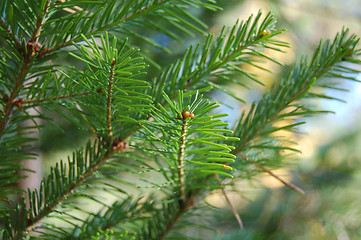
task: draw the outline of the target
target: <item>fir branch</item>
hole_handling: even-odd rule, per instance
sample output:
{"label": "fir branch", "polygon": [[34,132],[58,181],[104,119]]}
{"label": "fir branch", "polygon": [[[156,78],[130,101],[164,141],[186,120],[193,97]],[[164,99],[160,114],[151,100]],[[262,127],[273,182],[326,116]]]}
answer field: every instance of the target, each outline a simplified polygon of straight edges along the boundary
{"label": "fir branch", "polygon": [[[93,94],[87,99],[78,99],[78,103],[86,121],[100,134],[104,134],[103,130],[107,129],[107,139],[111,141],[114,135],[121,141],[125,141],[124,136],[139,126],[138,122],[143,116],[148,114],[152,105],[146,105],[152,102],[149,96],[141,92],[150,87],[147,82],[138,78],[144,74],[143,70],[146,66],[141,57],[138,57],[138,50],[133,48],[128,49],[126,46],[127,40],[123,41],[119,49],[116,48],[117,38],[114,38],[112,45],[109,41],[108,33],[105,37],[101,36],[102,48],[102,52],[99,48],[94,37],[91,38],[91,42],[83,36],[87,46],[81,45],[76,45],[81,54],[70,54],[86,64],[87,70],[83,71],[76,69],[71,69],[71,77],[68,77],[70,82],[72,82],[81,89],[87,89],[98,93],[107,92],[106,97],[94,98]],[[73,109],[70,105],[70,110],[78,113],[80,109]],[[98,81],[97,86],[93,83]],[[95,100],[98,104],[93,104]]]}
{"label": "fir branch", "polygon": [[[123,42],[121,49],[116,49],[116,38],[113,42],[113,46],[109,43],[108,34],[105,38],[101,38],[103,50],[101,51],[92,37],[93,43],[85,39],[88,44],[88,48],[80,45],[79,49],[82,55],[72,55],[86,63],[90,72],[86,73],[77,71],[72,81],[79,85],[80,84],[89,89],[94,88],[93,78],[104,82],[101,86],[108,85],[107,97],[103,93],[100,98],[89,95],[94,99],[98,99],[101,104],[93,109],[89,109],[87,100],[77,99],[80,107],[88,110],[87,114],[82,110],[83,116],[94,115],[89,113],[94,110],[97,115],[103,115],[100,129],[96,127],[93,128],[96,133],[100,134],[103,129],[108,129],[107,143],[104,143],[100,140],[97,148],[87,148],[87,152],[83,155],[80,150],[74,158],[80,166],[80,170],[74,168],[73,163],[68,163],[73,167],[69,169],[70,178],[73,182],[69,183],[63,179],[58,179],[61,175],[56,167],[55,173],[50,176],[48,181],[60,181],[59,184],[67,184],[64,190],[52,189],[54,196],[48,200],[46,207],[37,202],[38,207],[29,212],[29,221],[25,231],[30,231],[40,221],[51,212],[76,189],[83,183],[96,171],[100,168],[113,153],[120,153],[125,149],[125,144],[117,138],[113,142],[113,121],[117,121],[117,130],[120,125],[119,118],[124,116],[132,125],[137,124],[137,120],[124,115],[126,111],[120,111],[125,108],[129,111],[128,107],[120,101],[123,97],[119,93],[125,94],[128,102],[134,99],[134,109],[139,115],[140,109],[136,109],[136,101],[144,100],[148,100],[149,97],[133,91],[138,87],[143,87],[148,86],[146,82],[129,77],[130,75],[139,76],[139,70],[144,69],[144,64],[140,62],[140,58],[132,57],[137,54],[137,50],[131,49],[124,52],[126,41]],[[33,199],[37,192],[29,193],[29,199]],[[105,147],[99,144],[105,144],[108,150],[104,153],[100,151]],[[127,90],[126,86],[128,83],[131,88],[131,90]],[[98,88],[97,92],[102,92],[104,88]],[[39,205],[42,210],[35,213],[35,209],[39,209]],[[97,73],[90,66],[96,66]],[[72,176],[76,170],[76,177]],[[99,75],[104,77],[99,79]],[[88,157],[92,159],[87,161]]]}
{"label": "fir branch", "polygon": [[[177,89],[187,90],[194,90],[205,85],[211,87],[215,87],[223,91],[238,100],[243,101],[237,97],[225,88],[220,86],[215,82],[219,79],[225,79],[240,85],[245,85],[241,81],[227,77],[232,74],[245,76],[256,82],[260,83],[252,74],[242,69],[243,65],[248,64],[261,69],[265,69],[256,64],[250,57],[261,57],[281,65],[278,61],[260,53],[263,49],[268,48],[277,51],[284,52],[279,47],[289,47],[286,43],[271,39],[284,31],[269,31],[274,29],[275,20],[271,13],[267,14],[262,22],[261,20],[262,12],[260,11],[255,17],[251,16],[246,22],[237,22],[232,28],[228,29],[225,26],[215,41],[213,41],[213,35],[209,34],[205,39],[202,45],[200,43],[195,47],[191,46],[186,50],[181,59],[174,64],[172,64],[155,80],[154,85],[158,86],[153,90],[152,94],[156,103],[161,102],[162,92],[165,91],[173,100],[177,95]],[[263,34],[266,29],[270,33]],[[162,100],[162,106],[166,103]]]}
{"label": "fir branch", "polygon": [[[347,29],[336,36],[332,44],[328,41],[319,44],[310,63],[307,63],[306,58],[302,59],[299,65],[295,66],[293,70],[285,77],[281,81],[278,85],[274,85],[271,91],[265,94],[258,104],[254,103],[251,108],[247,116],[243,117],[235,128],[235,135],[242,137],[236,148],[231,152],[234,154],[241,152],[248,148],[253,148],[249,146],[250,142],[263,135],[267,135],[280,129],[274,126],[271,132],[264,131],[266,127],[270,126],[282,116],[282,119],[316,113],[315,111],[311,111],[297,101],[301,100],[309,93],[313,86],[317,86],[321,77],[329,75],[332,76],[339,71],[338,67],[345,56],[350,57],[353,51],[358,52],[354,48],[359,40],[353,35],[347,37],[349,30]],[[290,110],[291,106],[296,107],[296,110]],[[350,77],[350,79],[357,81],[356,79]],[[341,74],[338,78],[342,78]]]}
{"label": "fir branch", "polygon": [[[239,73],[240,68],[227,69],[230,65],[243,64],[248,64],[260,68],[260,67],[247,58],[258,52],[252,48],[270,48],[275,51],[282,51],[280,48],[271,47],[272,45],[279,46],[288,47],[288,44],[282,41],[272,40],[272,38],[282,33],[285,30],[270,32],[274,28],[275,20],[270,12],[266,15],[263,21],[259,24],[262,14],[260,10],[255,17],[251,16],[246,22],[238,22],[230,29],[223,28],[216,40],[212,43],[214,35],[210,34],[204,38],[203,46],[200,44],[195,47],[191,46],[186,50],[180,60],[173,64],[169,65],[166,71],[161,73],[159,77],[155,79],[152,90],[153,100],[155,104],[160,102],[163,107],[167,105],[167,101],[163,99],[163,91],[167,93],[172,100],[177,98],[179,89],[184,90],[188,90],[190,95],[194,91],[199,89],[200,83],[204,83],[210,86],[203,89],[207,92],[215,86],[238,100],[244,101],[236,97],[230,92],[214,83],[222,71],[229,71],[228,74],[233,71]],[[129,139],[140,127],[130,132],[124,139]],[[256,81],[258,81],[249,74],[246,75]],[[242,75],[247,72],[241,71]],[[150,114],[148,120],[152,119]],[[241,85],[244,83],[236,82]]]}
{"label": "fir branch", "polygon": [[[25,79],[30,67],[31,67],[34,60],[33,56],[34,54],[35,47],[36,46],[32,45],[31,49],[28,53],[24,58],[24,63],[21,68],[18,76],[15,81],[15,84],[12,90],[9,98],[4,109],[3,117],[0,121],[0,136],[2,136],[5,129],[11,117],[15,104],[14,104]],[[44,5],[44,7],[38,16],[36,27],[33,32],[31,42],[38,43],[39,33],[40,35],[42,25],[46,16],[50,2],[50,0],[47,0]]]}
{"label": "fir branch", "polygon": [[[157,185],[163,188],[170,187],[169,192],[175,192],[179,191],[179,208],[167,216],[167,226],[160,225],[158,229],[147,235],[157,239],[164,239],[177,223],[185,212],[193,206],[195,198],[206,188],[213,189],[222,187],[213,182],[215,175],[220,174],[230,177],[233,176],[225,171],[233,169],[223,163],[232,161],[236,157],[229,153],[232,147],[215,141],[237,141],[237,138],[229,138],[217,133],[229,133],[232,131],[222,128],[228,124],[216,119],[225,115],[223,114],[205,116],[208,112],[217,107],[215,104],[202,100],[202,96],[197,93],[186,100],[183,91],[179,91],[177,102],[171,100],[164,92],[164,97],[170,112],[169,112],[159,104],[160,111],[154,111],[152,115],[153,121],[147,122],[143,125],[143,129],[149,133],[152,133],[152,137],[144,133],[144,137],[149,137],[150,145],[155,147],[153,151],[149,147],[147,151],[164,160],[155,162],[159,164],[159,172],[163,174],[169,184]],[[179,182],[169,182],[173,179],[177,179]],[[166,162],[167,166],[162,166],[162,162]],[[160,228],[164,232],[159,236]],[[161,137],[157,137],[159,131]],[[155,145],[160,143],[162,147]],[[141,151],[146,149],[139,148]]]}
{"label": "fir branch", "polygon": [[[136,12],[128,15],[110,24],[105,25],[100,28],[98,28],[86,33],[83,33],[84,36],[88,37],[108,30],[117,25],[121,23],[126,22],[134,18],[144,15],[147,11],[152,9],[156,9],[163,4],[167,2],[169,2],[169,0],[160,0],[154,4],[144,7],[140,9]],[[45,49],[39,53],[38,57],[40,58],[51,53],[59,50],[66,47],[78,42],[82,40],[83,36],[79,35],[67,41],[56,46]]]}
{"label": "fir branch", "polygon": [[[85,172],[80,175],[76,177],[75,181],[66,189],[58,194],[60,195],[50,196],[53,198],[50,201],[46,202],[44,207],[39,205],[38,212],[34,217],[35,212],[29,212],[27,226],[24,226],[24,231],[28,232],[32,231],[41,220],[49,214],[61,203],[66,199],[82,184],[104,164],[114,152],[119,152],[124,150],[122,149],[111,149],[106,152],[101,156],[99,160],[95,159],[92,161],[95,161],[94,165],[91,165]],[[33,199],[31,195],[38,195],[34,192],[31,194],[29,194],[29,199]],[[25,233],[23,232],[19,232],[18,239]],[[48,179],[48,181],[58,181],[55,179]],[[98,148],[96,155],[102,150]],[[68,174],[73,174],[70,169]],[[42,201],[42,199],[38,199],[38,201]],[[45,192],[45,185],[43,189]],[[88,157],[85,154],[84,157]],[[52,176],[55,177],[60,177],[58,176]],[[44,178],[43,182],[46,180]],[[100,145],[97,146],[100,147]]]}
{"label": "fir branch", "polygon": [[[266,168],[248,159],[244,154],[248,149],[295,150],[283,146],[273,145],[271,133],[281,130],[293,131],[300,123],[277,127],[272,124],[279,120],[314,114],[311,110],[298,103],[302,98],[316,96],[325,98],[329,96],[311,92],[313,87],[338,89],[327,84],[319,83],[319,79],[324,76],[353,79],[349,74],[359,72],[336,64],[342,61],[357,61],[351,58],[358,40],[353,37],[348,41],[343,33],[331,44],[320,45],[309,65],[304,59],[279,85],[274,85],[271,92],[266,94],[258,104],[254,103],[248,113],[235,128],[234,135],[220,119],[224,114],[209,114],[218,104],[203,100],[196,90],[205,91],[215,88],[228,92],[226,88],[217,84],[217,78],[242,84],[238,79],[232,79],[235,74],[245,76],[257,82],[257,78],[244,69],[242,65],[249,65],[263,70],[270,71],[257,64],[254,57],[280,64],[277,60],[262,53],[263,48],[282,52],[281,48],[289,45],[271,38],[282,32],[273,30],[275,19],[269,13],[264,21],[260,21],[261,13],[227,30],[223,29],[216,42],[210,34],[202,45],[189,48],[178,62],[167,69],[155,82],[150,95],[148,82],[139,77],[146,66],[137,55],[137,50],[127,47],[125,41],[119,46],[115,40],[110,47],[108,36],[100,38],[102,47],[94,37],[106,29],[118,30],[127,36],[136,35],[129,26],[146,26],[172,37],[181,38],[166,28],[159,28],[157,21],[150,20],[143,24],[144,16],[158,16],[162,20],[171,20],[169,25],[186,34],[189,28],[199,32],[198,26],[203,24],[184,10],[189,5],[212,8],[215,1],[187,0],[176,1],[164,0],[150,0],[124,1],[125,7],[116,5],[117,1],[87,1],[43,0],[39,11],[31,8],[32,17],[17,25],[14,29],[1,19],[0,25],[4,30],[3,35],[10,39],[10,46],[15,49],[23,44],[14,34],[25,33],[29,42],[23,51],[24,63],[18,66],[11,88],[5,86],[2,93],[4,102],[3,115],[0,121],[0,135],[23,130],[16,125],[28,116],[17,118],[14,107],[22,111],[22,106],[81,96],[67,106],[74,114],[74,121],[86,121],[98,135],[97,146],[89,143],[85,152],[78,150],[73,155],[73,161],[69,159],[69,170],[62,162],[51,170],[49,177],[43,180],[39,191],[28,191],[29,208],[24,197],[14,210],[16,217],[6,226],[9,236],[15,233],[17,239],[38,231],[43,237],[56,238],[58,234],[75,238],[84,232],[84,237],[95,235],[110,227],[114,227],[126,218],[137,218],[133,225],[144,226],[144,239],[165,239],[195,202],[196,198],[212,189],[222,188],[216,177],[220,174],[231,178],[230,170],[235,170],[225,164],[234,160],[236,154],[302,194],[303,190],[285,181]],[[124,190],[108,182],[95,180],[91,183],[91,176],[100,175],[103,180],[126,181],[102,170],[137,172],[138,166],[128,166],[116,160],[124,156],[125,140],[133,136],[132,148],[140,151],[154,162],[144,166],[148,170],[162,174],[165,182],[155,184],[167,196],[142,212],[144,205],[130,203],[130,198],[109,206],[80,188],[100,182],[122,194],[129,194]],[[70,53],[87,66],[85,71],[72,69],[66,74],[65,87],[59,91],[63,83],[51,77],[49,67],[42,67],[38,62],[47,60],[47,55],[73,44],[80,52]],[[96,213],[79,208],[65,199],[83,197],[101,204],[109,211]],[[73,232],[51,223],[36,227],[52,214],[71,225]],[[49,19],[52,14],[67,11],[67,6],[77,11],[60,18]],[[243,223],[223,188],[222,190],[241,228]],[[86,219],[67,212],[68,208],[86,212],[90,216]],[[43,48],[40,53],[39,37],[49,42],[49,49]],[[65,20],[72,24],[50,29]],[[239,136],[241,141],[230,146],[224,142],[240,140],[233,136]],[[34,84],[22,85],[30,78],[34,78]],[[32,86],[42,86],[41,91],[30,90]],[[29,139],[19,135],[17,143]],[[0,202],[8,202],[1,195]],[[22,100],[20,96],[27,96],[28,100]],[[115,16],[113,10],[122,12]],[[86,44],[74,44],[83,40]],[[8,127],[9,123],[15,122],[14,126]],[[141,163],[146,160],[133,159]],[[7,148],[5,143],[0,150]],[[65,210],[60,208],[64,202]],[[107,90],[107,94],[98,94]],[[43,75],[48,70],[49,76]]]}

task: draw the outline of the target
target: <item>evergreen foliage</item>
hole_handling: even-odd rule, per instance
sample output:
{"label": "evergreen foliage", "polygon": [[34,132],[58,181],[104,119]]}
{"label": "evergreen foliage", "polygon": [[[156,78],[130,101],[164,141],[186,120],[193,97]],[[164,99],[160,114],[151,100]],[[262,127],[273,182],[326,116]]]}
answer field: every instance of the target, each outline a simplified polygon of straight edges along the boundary
{"label": "evergreen foliage", "polygon": [[[291,153],[297,151],[291,139],[274,134],[282,130],[296,132],[306,117],[328,111],[313,108],[305,99],[312,98],[336,99],[327,94],[327,89],[343,90],[338,84],[346,80],[355,81],[359,59],[358,37],[343,29],[333,40],[321,41],[310,59],[304,57],[278,82],[245,112],[233,127],[221,120],[227,114],[217,113],[218,104],[212,100],[212,90],[217,89],[244,103],[230,87],[230,83],[245,87],[251,81],[264,84],[247,66],[271,72],[259,62],[268,61],[283,65],[278,60],[268,55],[269,51],[282,52],[290,45],[276,38],[285,30],[276,30],[276,21],[272,14],[259,13],[222,30],[217,36],[207,33],[207,26],[197,16],[195,9],[217,11],[221,9],[214,0],[114,0],[108,1],[42,0],[38,1],[18,0],[0,1],[0,91],[1,95],[0,144],[0,239],[192,239],[181,232],[182,228],[194,224],[188,218],[199,215],[205,197],[214,190],[233,184],[235,180],[251,176],[255,172],[246,166],[252,164],[271,174],[269,169],[282,166]],[[29,135],[41,131],[38,119],[54,124],[53,114],[58,114],[90,134],[86,146],[79,146],[67,160],[59,160],[36,190],[23,190],[16,185],[23,176],[18,174],[24,160],[32,159],[36,156],[30,149],[38,139]],[[163,67],[142,48],[157,48],[164,54],[170,54],[170,50],[152,38],[149,32],[162,34],[178,42],[186,36],[203,35],[203,42],[189,46],[176,62]],[[100,207],[95,211],[86,207],[90,203]],[[104,201],[103,194],[108,194],[114,201]],[[302,192],[297,187],[285,182],[288,186]],[[34,125],[24,124],[31,120]]]}

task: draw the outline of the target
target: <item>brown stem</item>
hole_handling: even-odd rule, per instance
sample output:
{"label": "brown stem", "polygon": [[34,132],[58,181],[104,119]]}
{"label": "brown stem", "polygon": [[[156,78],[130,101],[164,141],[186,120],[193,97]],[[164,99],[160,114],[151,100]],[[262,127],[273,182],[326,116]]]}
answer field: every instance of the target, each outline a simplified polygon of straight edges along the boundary
{"label": "brown stem", "polygon": [[116,62],[114,58],[113,58],[111,66],[110,73],[108,81],[108,87],[107,106],[107,117],[106,115],[107,123],[108,132],[109,142],[111,143],[113,138],[112,125],[111,121],[112,119],[111,109],[112,93],[112,88],[114,73],[114,69]]}
{"label": "brown stem", "polygon": [[3,113],[3,117],[0,121],[0,136],[2,135],[9,121],[13,111],[13,109],[15,106],[14,102],[15,102],[20,88],[21,88],[24,79],[28,69],[29,68],[31,64],[30,63],[26,63],[21,67],[20,72],[18,77],[15,81],[15,85],[11,93],[9,99],[8,97],[6,105],[4,108]]}
{"label": "brown stem", "polygon": [[182,132],[181,131],[180,145],[178,159],[178,167],[179,187],[179,191],[180,197],[183,202],[185,201],[185,183],[184,164],[185,148],[185,144],[187,129],[187,121],[183,119]]}
{"label": "brown stem", "polygon": [[[222,192],[232,211],[239,225],[240,229],[243,229],[244,228],[243,223],[240,216],[237,211],[237,210],[234,206],[232,202],[228,196],[224,188],[222,188]],[[221,183],[219,182],[217,183],[221,185]]]}
{"label": "brown stem", "polygon": [[286,186],[296,191],[302,195],[305,195],[305,191],[303,190],[299,187],[281,178],[270,170],[269,170],[262,166],[257,163],[250,161],[247,157],[242,154],[240,154],[243,159],[248,162],[252,164],[264,172],[268,173],[268,174],[276,179],[282,183]]}

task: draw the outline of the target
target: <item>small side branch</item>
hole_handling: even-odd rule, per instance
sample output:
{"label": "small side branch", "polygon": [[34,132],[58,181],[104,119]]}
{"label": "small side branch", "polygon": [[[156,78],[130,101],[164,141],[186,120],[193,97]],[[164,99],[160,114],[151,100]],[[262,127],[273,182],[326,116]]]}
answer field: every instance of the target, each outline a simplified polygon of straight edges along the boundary
{"label": "small side branch", "polygon": [[[224,188],[222,188],[222,192],[232,211],[239,225],[240,229],[243,229],[244,227],[243,223],[240,216],[237,211],[237,210],[229,198]],[[219,183],[220,185],[220,182]]]}
{"label": "small side branch", "polygon": [[111,144],[113,137],[112,126],[111,122],[112,118],[111,114],[112,108],[111,110],[112,91],[112,87],[114,75],[114,70],[115,64],[116,62],[114,58],[113,59],[111,65],[110,73],[108,81],[108,87],[107,106],[107,117],[106,115],[108,134],[109,141]]}
{"label": "small side branch", "polygon": [[268,174],[276,179],[282,183],[286,186],[296,191],[302,195],[305,195],[305,191],[299,187],[289,182],[288,182],[281,178],[270,170],[269,170],[262,166],[257,163],[251,161],[246,157],[242,154],[240,154],[243,159],[248,162],[252,164],[264,172],[268,173]]}
{"label": "small side branch", "polygon": [[84,96],[90,94],[90,92],[88,91],[84,92],[81,92],[81,93],[65,95],[49,98],[40,99],[36,100],[22,101],[22,104],[34,104],[44,102],[57,100],[61,99],[65,99],[73,97],[82,96]]}
{"label": "small side branch", "polygon": [[2,120],[1,118],[0,121],[0,141],[2,137],[2,135],[9,122],[13,112],[14,106],[14,102],[15,102],[18,95],[19,90],[21,87],[27,71],[31,64],[27,63],[23,65],[18,76],[15,81],[15,85],[10,95],[7,100],[6,106],[4,107]]}
{"label": "small side branch", "polygon": [[[237,210],[228,196],[225,189],[223,188],[222,187],[222,192],[232,211],[239,225],[240,229],[243,229],[244,227],[243,223],[241,219],[240,215],[239,215]],[[220,180],[218,173],[216,176],[218,178],[217,183],[221,186],[222,184]]]}

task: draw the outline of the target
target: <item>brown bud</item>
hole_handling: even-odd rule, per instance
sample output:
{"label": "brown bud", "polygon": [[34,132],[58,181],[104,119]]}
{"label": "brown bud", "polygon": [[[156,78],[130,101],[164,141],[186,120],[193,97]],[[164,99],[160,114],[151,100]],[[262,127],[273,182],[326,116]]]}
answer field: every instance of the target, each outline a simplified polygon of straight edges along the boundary
{"label": "brown bud", "polygon": [[187,119],[187,118],[191,117],[191,113],[187,110],[184,110],[182,113],[182,115],[183,119]]}
{"label": "brown bud", "polygon": [[178,113],[177,117],[178,119],[182,119],[184,120],[188,118],[189,118],[193,119],[194,117],[194,113],[189,112],[191,111],[185,110],[182,112],[182,118]]}
{"label": "brown bud", "polygon": [[123,148],[126,148],[126,143],[122,141],[118,138],[115,138],[113,141],[112,146],[112,150],[115,152],[121,152],[125,149]]}
{"label": "brown bud", "polygon": [[267,29],[265,30],[263,30],[263,32],[261,34],[262,37],[269,36],[271,33],[271,31]]}
{"label": "brown bud", "polygon": [[19,99],[14,101],[13,104],[20,110],[18,111],[23,111],[23,109],[22,105],[23,99],[21,98]]}
{"label": "brown bud", "polygon": [[40,43],[38,42],[36,42],[34,46],[34,51],[35,53],[39,52],[40,48],[42,47]]}
{"label": "brown bud", "polygon": [[104,89],[100,88],[96,90],[98,91],[96,92],[100,93],[104,93],[105,92]]}
{"label": "brown bud", "polygon": [[40,43],[39,42],[35,42],[35,43],[31,41],[30,40],[27,44],[27,48],[28,54],[31,54],[29,55],[34,56],[38,51],[39,53],[40,48],[42,47]]}

